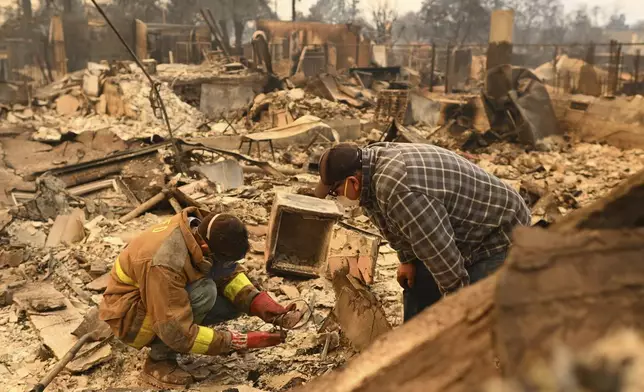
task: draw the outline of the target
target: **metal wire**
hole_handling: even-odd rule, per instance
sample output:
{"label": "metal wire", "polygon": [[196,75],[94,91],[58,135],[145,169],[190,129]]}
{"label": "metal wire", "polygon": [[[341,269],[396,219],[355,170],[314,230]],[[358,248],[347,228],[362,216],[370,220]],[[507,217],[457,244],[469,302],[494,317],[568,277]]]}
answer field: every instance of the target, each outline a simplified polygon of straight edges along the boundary
{"label": "metal wire", "polygon": [[172,128],[170,124],[167,112],[163,101],[160,94],[160,88],[161,84],[153,79],[147,71],[140,60],[121,35],[103,10],[97,3],[95,0],[91,0],[98,11],[119,39],[123,46],[126,48],[130,55],[147,78],[151,86],[150,101],[156,116],[157,108],[160,109],[162,116],[167,128],[175,155],[175,166],[179,172],[184,172],[181,152],[175,138],[174,137]]}
{"label": "metal wire", "polygon": [[291,305],[296,303],[301,302],[305,304],[308,310],[308,314],[305,320],[304,315],[297,324],[291,328],[287,328],[283,326],[283,321],[287,314],[298,310],[295,309],[287,312],[276,316],[274,320],[275,322],[273,325],[279,326],[280,332],[284,331],[288,331],[300,329],[304,327],[312,319],[313,311],[311,307],[308,302],[303,299],[297,299],[289,304],[287,307]]}

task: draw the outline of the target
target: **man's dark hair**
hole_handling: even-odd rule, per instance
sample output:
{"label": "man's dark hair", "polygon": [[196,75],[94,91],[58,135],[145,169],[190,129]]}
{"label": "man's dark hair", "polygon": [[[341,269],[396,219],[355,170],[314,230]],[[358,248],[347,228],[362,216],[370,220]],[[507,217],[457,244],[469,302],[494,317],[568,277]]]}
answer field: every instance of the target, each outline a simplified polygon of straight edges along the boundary
{"label": "man's dark hair", "polygon": [[206,242],[215,260],[226,261],[235,261],[244,258],[250,247],[248,239],[248,232],[243,222],[233,215],[211,213],[203,219],[197,230],[202,239]]}

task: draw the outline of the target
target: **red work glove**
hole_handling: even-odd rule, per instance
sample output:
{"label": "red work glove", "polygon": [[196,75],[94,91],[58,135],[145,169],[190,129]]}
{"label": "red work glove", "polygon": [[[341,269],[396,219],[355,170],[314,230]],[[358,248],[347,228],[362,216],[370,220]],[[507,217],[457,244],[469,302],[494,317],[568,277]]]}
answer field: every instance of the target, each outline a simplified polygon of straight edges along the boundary
{"label": "red work glove", "polygon": [[274,346],[284,342],[286,338],[286,334],[265,332],[250,332],[246,334],[231,331],[232,337],[232,341],[231,345],[233,349],[237,351],[256,348],[264,348]]}
{"label": "red work glove", "polygon": [[252,300],[250,307],[250,314],[259,317],[264,321],[276,325],[280,325],[284,328],[293,328],[300,320],[302,316],[302,313],[296,310],[296,306],[294,303],[285,308],[273,300],[267,292],[262,291]]}
{"label": "red work glove", "polygon": [[397,280],[401,287],[405,289],[414,287],[416,269],[415,265],[411,263],[401,263],[398,268],[397,273]]}

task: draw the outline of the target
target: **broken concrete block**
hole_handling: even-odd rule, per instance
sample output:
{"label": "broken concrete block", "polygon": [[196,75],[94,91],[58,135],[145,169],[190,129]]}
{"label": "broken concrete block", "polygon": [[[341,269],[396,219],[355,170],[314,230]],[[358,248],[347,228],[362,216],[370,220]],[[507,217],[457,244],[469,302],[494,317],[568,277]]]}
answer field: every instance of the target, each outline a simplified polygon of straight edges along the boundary
{"label": "broken concrete block", "polygon": [[61,298],[34,298],[27,301],[32,309],[38,312],[46,312],[64,309],[66,305]]}
{"label": "broken concrete block", "polygon": [[304,99],[305,95],[305,91],[304,90],[300,88],[296,88],[296,89],[289,90],[287,94],[290,99],[294,101],[298,101]]}
{"label": "broken concrete block", "polygon": [[38,248],[43,248],[47,237],[44,232],[33,227],[31,222],[16,222],[8,230],[11,237],[11,245],[25,245]]}
{"label": "broken concrete block", "polygon": [[8,306],[12,304],[13,298],[13,290],[9,289],[10,288],[6,285],[0,285],[0,307]]}
{"label": "broken concrete block", "polygon": [[91,282],[86,285],[85,288],[92,291],[100,292],[105,291],[106,288],[110,278],[110,272],[108,272],[95,279]]}
{"label": "broken concrete block", "polygon": [[300,294],[298,290],[295,286],[289,285],[281,285],[279,288],[281,292],[287,296],[291,301],[300,297]]}
{"label": "broken concrete block", "polygon": [[377,142],[383,139],[383,133],[377,129],[372,129],[369,134],[368,133],[367,140],[370,142]]}
{"label": "broken concrete block", "polygon": [[263,93],[260,93],[255,97],[253,101],[254,105],[258,105],[262,103],[267,97],[267,95]]}
{"label": "broken concrete block", "polygon": [[198,166],[193,169],[203,174],[206,178],[220,187],[222,192],[231,189],[235,189],[244,185],[243,170],[238,161],[234,160],[224,160],[224,161],[211,164]]}
{"label": "broken concrete block", "polygon": [[21,249],[12,250],[4,251],[0,254],[0,268],[5,266],[14,267],[18,267],[24,260],[24,251]]}
{"label": "broken concrete block", "polygon": [[249,240],[250,248],[251,253],[262,254],[264,253],[264,242],[262,241],[257,241]]}
{"label": "broken concrete block", "polygon": [[[50,349],[57,359],[61,359],[78,340],[72,333],[83,322],[83,317],[66,297],[49,284],[44,283],[26,285],[14,295],[14,302],[23,309],[31,308],[32,304],[47,301],[51,304],[63,304],[56,310],[50,310],[44,313],[28,312],[28,316],[34,329],[38,334],[43,343]],[[108,344],[98,348],[99,342],[87,343],[77,355],[75,360],[66,366],[73,373],[81,372],[110,358],[112,347]]]}
{"label": "broken concrete block", "polygon": [[11,209],[11,213],[14,217],[24,219],[31,220],[46,221],[50,219],[54,219],[59,215],[64,214],[68,214],[71,210],[69,202],[71,198],[70,194],[66,190],[65,182],[47,173],[38,178],[36,181],[37,192],[35,197]]}
{"label": "broken concrete block", "polygon": [[290,274],[305,277],[319,277],[322,270],[326,263],[334,224],[342,215],[335,202],[301,195],[282,193],[277,193],[275,199],[270,218],[268,236],[266,243],[265,256],[268,271],[277,274]]}
{"label": "broken concrete block", "polygon": [[33,133],[31,137],[34,141],[45,142],[57,142],[61,140],[61,135],[59,131],[55,129],[44,127],[40,127],[37,132]]}
{"label": "broken concrete block", "polygon": [[93,276],[98,276],[103,275],[106,271],[107,273],[107,267],[104,262],[103,260],[96,260],[91,263],[89,273]]}
{"label": "broken concrete block", "polygon": [[98,75],[109,72],[110,71],[110,67],[108,65],[94,62],[88,62],[87,65],[87,69],[91,74]]}
{"label": "broken concrete block", "polygon": [[99,75],[91,74],[88,72],[84,74],[83,79],[82,85],[83,91],[86,95],[93,97],[98,97],[100,93],[100,80]]}
{"label": "broken concrete block", "polygon": [[11,124],[17,124],[19,121],[18,117],[13,114],[14,113],[9,112],[7,115],[7,121]]}
{"label": "broken concrete block", "polygon": [[70,115],[74,114],[78,110],[80,106],[80,102],[77,98],[73,96],[68,94],[69,95],[64,95],[55,100],[56,105],[56,109],[59,115],[65,116],[66,115]]}
{"label": "broken concrete block", "polygon": [[14,112],[13,114],[20,119],[25,121],[33,118],[34,117],[34,113],[33,110],[29,109],[24,109],[23,111],[19,112]]}
{"label": "broken concrete block", "polygon": [[246,227],[248,231],[252,236],[259,237],[263,237],[267,235],[268,230],[268,226],[264,225],[250,225]]}
{"label": "broken concrete block", "polygon": [[69,245],[80,241],[85,238],[84,225],[84,212],[79,209],[74,209],[70,215],[59,215],[56,219],[51,229],[45,245],[47,247],[54,247],[62,243]]}
{"label": "broken concrete block", "polygon": [[99,97],[99,100],[95,107],[96,113],[99,114],[106,114],[107,112],[107,98],[105,94],[104,94]]}

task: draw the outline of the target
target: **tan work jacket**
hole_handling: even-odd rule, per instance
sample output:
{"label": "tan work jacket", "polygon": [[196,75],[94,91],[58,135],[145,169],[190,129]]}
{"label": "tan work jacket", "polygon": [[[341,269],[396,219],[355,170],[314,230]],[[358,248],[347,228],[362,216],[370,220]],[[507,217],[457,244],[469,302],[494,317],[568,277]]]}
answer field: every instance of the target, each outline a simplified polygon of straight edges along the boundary
{"label": "tan work jacket", "polygon": [[[195,208],[187,208],[179,214],[149,229],[130,242],[115,261],[100,309],[100,317],[108,323],[117,337],[126,343],[138,349],[147,345],[157,336],[173,350],[183,353],[187,352],[212,355],[228,352],[231,348],[231,333],[227,331],[217,331],[194,323],[187,285],[206,276],[212,264],[205,259],[201,249],[189,227],[188,219],[189,215],[203,218],[201,212]],[[242,311],[248,313],[252,299],[259,293],[239,267],[232,275],[217,282],[217,288],[224,287],[223,294]]]}

